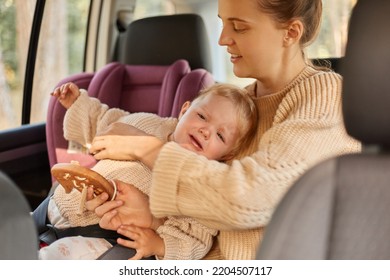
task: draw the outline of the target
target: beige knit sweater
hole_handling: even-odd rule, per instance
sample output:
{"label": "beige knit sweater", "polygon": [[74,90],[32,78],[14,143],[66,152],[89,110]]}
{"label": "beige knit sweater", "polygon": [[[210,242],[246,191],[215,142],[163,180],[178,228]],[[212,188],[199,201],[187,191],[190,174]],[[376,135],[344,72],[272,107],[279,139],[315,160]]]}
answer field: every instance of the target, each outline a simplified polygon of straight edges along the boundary
{"label": "beige knit sweater", "polygon": [[[155,216],[160,217],[179,214],[193,217],[207,226],[221,230],[216,243],[206,258],[239,259],[254,259],[265,228],[277,204],[295,180],[309,168],[323,160],[342,154],[361,151],[361,144],[347,135],[343,124],[341,108],[341,97],[342,79],[337,73],[318,71],[308,66],[288,85],[281,91],[256,99],[260,117],[258,151],[249,157],[233,161],[231,165],[211,161],[187,151],[175,143],[170,142],[164,145],[154,166],[150,200],[152,212]],[[247,88],[255,97],[256,85],[254,84]],[[246,232],[242,229],[252,229]]]}
{"label": "beige knit sweater", "polygon": [[[162,118],[154,114],[144,113],[137,113],[131,114],[119,109],[110,109],[97,99],[89,97],[85,91],[81,89],[81,95],[67,111],[64,120],[64,135],[67,140],[75,141],[84,145],[91,142],[95,135],[114,122],[123,122],[132,125],[145,132],[155,136],[163,141],[167,141],[168,137],[176,127],[177,118]],[[218,231],[210,229],[191,218],[176,216],[170,216],[164,224],[157,229],[158,234],[164,239],[165,247],[165,259],[200,259],[204,257],[212,245],[212,240]],[[109,179],[117,179],[135,186],[148,195],[151,184],[151,171],[139,161],[132,161],[100,160],[92,169]],[[62,217],[68,220],[71,226],[82,226],[99,223],[98,217],[92,212],[86,211],[79,215],[78,211],[81,194],[75,190],[67,195],[62,187],[57,187],[53,197]]]}

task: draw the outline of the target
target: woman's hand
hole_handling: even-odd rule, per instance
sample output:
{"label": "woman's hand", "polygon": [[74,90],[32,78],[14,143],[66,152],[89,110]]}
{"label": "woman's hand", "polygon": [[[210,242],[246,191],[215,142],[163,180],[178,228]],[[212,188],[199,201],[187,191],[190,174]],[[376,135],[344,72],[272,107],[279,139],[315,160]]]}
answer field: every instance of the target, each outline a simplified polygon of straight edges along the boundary
{"label": "woman's hand", "polygon": [[[95,158],[99,160],[104,159],[127,160],[136,160],[135,152],[133,148],[132,142],[134,141],[135,136],[106,135],[104,136],[98,136],[94,138],[89,151],[93,154]],[[138,137],[143,137],[142,135]]]}
{"label": "woman's hand", "polygon": [[124,151],[127,145],[127,140],[132,138],[120,137],[116,136],[149,136],[148,134],[141,130],[131,125],[119,122],[116,122],[109,125],[106,129],[101,131],[94,139],[91,146],[90,151],[95,157],[97,159],[102,159],[106,158],[122,160],[135,160],[136,158],[133,153],[134,149],[128,151],[127,156]]}
{"label": "woman's hand", "polygon": [[155,255],[162,257],[165,255],[165,247],[163,239],[153,230],[148,228],[143,228],[135,226],[129,225],[123,225],[116,231],[120,234],[132,240],[128,240],[121,238],[117,239],[118,244],[126,247],[136,249],[136,255],[129,259],[131,260],[137,260]]}
{"label": "woman's hand", "polygon": [[90,151],[97,160],[105,159],[124,160],[140,160],[151,169],[153,169],[154,163],[163,145],[163,142],[157,138],[152,136],[131,136],[109,135],[99,136],[94,138]]}
{"label": "woman's hand", "polygon": [[117,195],[115,200],[106,202],[95,208],[95,212],[101,219],[99,224],[103,228],[113,230],[117,230],[122,224],[130,224],[145,228],[149,228],[155,225],[157,220],[152,216],[149,207],[149,198],[139,190],[133,186],[119,181],[115,181],[117,186]]}

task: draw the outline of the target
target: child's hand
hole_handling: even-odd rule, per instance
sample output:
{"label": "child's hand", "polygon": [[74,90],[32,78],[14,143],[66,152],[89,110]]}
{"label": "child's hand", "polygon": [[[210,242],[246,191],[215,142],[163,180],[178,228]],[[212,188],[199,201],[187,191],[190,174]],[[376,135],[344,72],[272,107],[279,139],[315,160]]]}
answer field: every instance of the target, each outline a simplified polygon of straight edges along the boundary
{"label": "child's hand", "polygon": [[123,238],[118,238],[117,242],[121,245],[126,247],[135,249],[137,253],[134,257],[130,258],[130,260],[138,260],[144,257],[149,257],[155,255],[162,257],[165,255],[165,247],[163,239],[153,230],[149,228],[144,228],[138,227],[131,225],[121,225],[117,232],[122,235],[127,237],[132,240],[121,239]]}
{"label": "child's hand", "polygon": [[69,83],[64,84],[59,87],[55,88],[55,90],[50,94],[55,97],[56,97],[61,104],[67,109],[69,109],[71,105],[72,105],[79,96],[80,94],[79,88],[73,83],[69,82]]}

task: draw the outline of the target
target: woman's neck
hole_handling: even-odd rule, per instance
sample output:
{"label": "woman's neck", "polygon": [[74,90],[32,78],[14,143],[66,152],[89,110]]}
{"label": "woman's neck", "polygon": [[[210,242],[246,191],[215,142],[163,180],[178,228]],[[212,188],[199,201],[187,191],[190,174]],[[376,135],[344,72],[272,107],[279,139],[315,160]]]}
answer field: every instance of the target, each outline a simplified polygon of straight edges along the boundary
{"label": "woman's neck", "polygon": [[[256,96],[259,97],[268,95],[273,94],[282,90],[292,82],[307,66],[303,59],[297,59],[295,63],[294,62],[286,63],[282,63],[280,68],[279,66],[279,71],[274,71],[274,73],[270,75],[270,77],[263,79],[261,78],[257,79],[256,92]],[[288,64],[290,66],[284,66]]]}

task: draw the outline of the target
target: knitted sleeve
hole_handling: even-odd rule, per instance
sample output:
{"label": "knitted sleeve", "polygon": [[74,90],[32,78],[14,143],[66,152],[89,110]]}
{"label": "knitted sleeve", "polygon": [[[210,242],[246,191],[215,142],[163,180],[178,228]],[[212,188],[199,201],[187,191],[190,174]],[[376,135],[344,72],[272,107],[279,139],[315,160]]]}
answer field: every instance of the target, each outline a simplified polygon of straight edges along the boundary
{"label": "knitted sleeve", "polygon": [[68,140],[74,141],[84,145],[92,142],[92,140],[102,129],[106,129],[109,125],[124,116],[129,115],[129,113],[120,109],[114,108],[109,108],[106,104],[102,104],[97,98],[89,97],[86,91],[81,89],[80,94],[78,98],[67,111],[64,118],[64,137]]}
{"label": "knitted sleeve", "polygon": [[97,98],[89,97],[85,90],[80,90],[80,96],[70,108],[66,112],[64,120],[64,136],[67,140],[71,140],[79,143],[83,145],[91,143],[93,138],[102,131],[106,129],[111,124],[115,122],[122,122],[133,126],[147,133],[155,136],[164,141],[166,141],[167,137],[175,127],[177,123],[177,118],[163,118],[155,114],[147,113],[135,113],[131,114],[123,110],[116,108],[109,108],[106,104],[102,104]]}
{"label": "knitted sleeve", "polygon": [[231,165],[209,160],[184,149],[175,143],[167,143],[162,149],[154,166],[150,201],[153,214],[158,217],[173,215],[183,215],[193,217],[207,226],[221,230],[243,229],[261,227],[267,224],[278,202],[297,178],[313,165],[330,157],[350,152],[358,152],[361,148],[360,144],[346,134],[342,120],[341,107],[341,78],[335,74],[319,72],[323,74],[312,75],[290,89],[278,107],[272,126],[260,138],[257,152],[248,157],[233,161]]}
{"label": "knitted sleeve", "polygon": [[202,259],[209,251],[212,245],[213,237],[217,235],[217,231],[206,227],[191,218],[185,217],[168,217],[165,223],[157,229],[157,232],[164,241],[165,247],[165,253],[164,260],[195,260]]}

